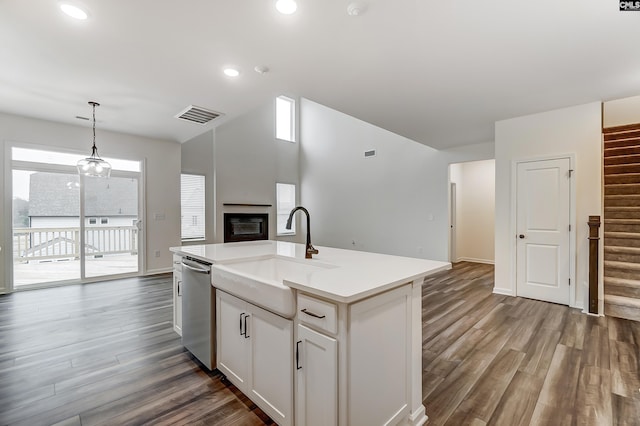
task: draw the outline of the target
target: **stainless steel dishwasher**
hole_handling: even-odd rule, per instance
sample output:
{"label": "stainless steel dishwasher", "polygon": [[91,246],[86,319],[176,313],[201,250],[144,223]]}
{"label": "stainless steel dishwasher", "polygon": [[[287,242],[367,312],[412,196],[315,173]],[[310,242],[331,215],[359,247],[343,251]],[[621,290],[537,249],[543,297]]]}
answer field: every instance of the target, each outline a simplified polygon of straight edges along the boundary
{"label": "stainless steel dishwasher", "polygon": [[216,369],[215,346],[216,342],[215,311],[215,290],[212,286],[211,279],[211,264],[189,257],[183,257],[182,261],[183,271],[182,298],[182,344],[187,349],[203,364],[210,370]]}

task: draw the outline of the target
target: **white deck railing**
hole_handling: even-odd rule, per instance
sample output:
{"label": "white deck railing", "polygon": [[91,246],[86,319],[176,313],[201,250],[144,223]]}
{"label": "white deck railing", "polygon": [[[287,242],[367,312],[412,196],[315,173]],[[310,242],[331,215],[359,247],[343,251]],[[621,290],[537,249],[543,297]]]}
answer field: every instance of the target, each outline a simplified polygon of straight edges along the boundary
{"label": "white deck railing", "polygon": [[[80,228],[13,228],[13,253],[14,261],[48,260],[55,259],[80,258]],[[119,254],[138,254],[138,228],[134,226],[122,226],[104,227],[85,227],[85,255],[96,256]]]}

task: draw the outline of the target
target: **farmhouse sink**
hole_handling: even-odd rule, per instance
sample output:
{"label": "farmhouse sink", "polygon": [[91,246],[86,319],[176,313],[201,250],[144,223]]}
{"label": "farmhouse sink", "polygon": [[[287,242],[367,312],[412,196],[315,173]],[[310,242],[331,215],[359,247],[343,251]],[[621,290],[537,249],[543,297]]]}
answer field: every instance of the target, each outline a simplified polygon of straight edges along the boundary
{"label": "farmhouse sink", "polygon": [[337,266],[302,259],[273,256],[272,257],[215,264],[212,266],[211,277],[213,286],[284,317],[291,318],[295,317],[296,307],[295,296],[293,290],[284,284],[282,280],[295,281],[307,281],[311,275]]}

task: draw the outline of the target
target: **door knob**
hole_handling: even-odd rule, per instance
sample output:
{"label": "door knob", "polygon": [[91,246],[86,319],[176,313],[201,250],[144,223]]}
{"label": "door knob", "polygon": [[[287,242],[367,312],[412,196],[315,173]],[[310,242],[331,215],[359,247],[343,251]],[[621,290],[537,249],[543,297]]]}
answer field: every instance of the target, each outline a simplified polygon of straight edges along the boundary
{"label": "door knob", "polygon": [[526,238],[525,237],[525,235],[523,234],[519,234],[519,238],[522,239]]}

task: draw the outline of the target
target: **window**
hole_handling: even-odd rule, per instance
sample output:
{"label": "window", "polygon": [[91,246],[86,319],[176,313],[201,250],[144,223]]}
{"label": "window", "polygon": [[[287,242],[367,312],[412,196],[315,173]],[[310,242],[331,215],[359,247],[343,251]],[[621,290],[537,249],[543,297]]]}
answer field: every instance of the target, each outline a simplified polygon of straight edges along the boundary
{"label": "window", "polygon": [[290,230],[286,229],[286,223],[291,211],[296,205],[296,186],[292,184],[277,183],[276,186],[277,220],[277,235],[295,235],[296,231],[295,226],[295,221],[292,222],[292,226]]}
{"label": "window", "polygon": [[[75,167],[79,159],[86,157],[86,155],[41,150],[28,148],[12,147],[12,160],[36,163],[62,165],[66,165]],[[104,160],[109,162],[112,166],[112,170],[116,170],[137,172],[141,172],[141,163],[137,161],[117,159],[103,157]]]}
{"label": "window", "polygon": [[101,218],[101,224],[108,224],[108,218]]}
{"label": "window", "polygon": [[293,99],[283,96],[276,97],[276,138],[279,139],[291,142],[295,142],[295,102]]}
{"label": "window", "polygon": [[91,225],[95,225],[97,223],[97,219],[95,218],[89,218],[89,224]]}
{"label": "window", "polygon": [[205,240],[205,176],[201,175],[187,174],[181,174],[181,234],[182,240]]}

